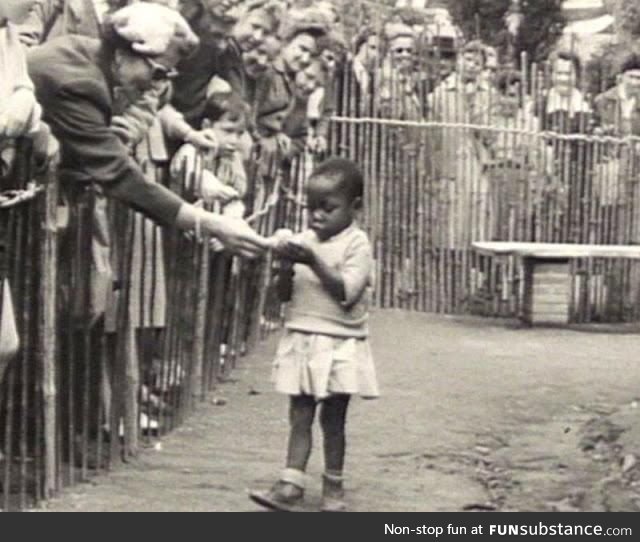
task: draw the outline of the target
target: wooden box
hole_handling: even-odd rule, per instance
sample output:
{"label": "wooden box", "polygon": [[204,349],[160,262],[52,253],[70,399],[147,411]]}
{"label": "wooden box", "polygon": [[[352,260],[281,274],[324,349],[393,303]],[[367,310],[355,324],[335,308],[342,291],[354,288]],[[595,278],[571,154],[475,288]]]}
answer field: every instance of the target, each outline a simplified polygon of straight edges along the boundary
{"label": "wooden box", "polygon": [[569,316],[571,279],[569,269],[569,261],[556,259],[550,260],[528,257],[524,261],[524,291],[521,317],[524,322],[530,325],[549,324],[569,324]]}

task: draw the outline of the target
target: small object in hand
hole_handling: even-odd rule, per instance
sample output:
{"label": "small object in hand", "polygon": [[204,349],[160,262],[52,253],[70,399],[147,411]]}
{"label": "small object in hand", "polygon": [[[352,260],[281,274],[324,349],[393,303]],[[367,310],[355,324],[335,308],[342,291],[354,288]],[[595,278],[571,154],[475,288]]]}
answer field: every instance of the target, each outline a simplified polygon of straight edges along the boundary
{"label": "small object in hand", "polygon": [[302,240],[290,239],[283,248],[287,258],[297,263],[310,264],[313,260],[313,254],[309,247]]}
{"label": "small object in hand", "polygon": [[226,399],[218,397],[214,397],[211,401],[211,405],[212,404],[216,406],[223,406],[227,404],[227,403]]}
{"label": "small object in hand", "polygon": [[294,236],[293,232],[289,229],[279,229],[271,236],[270,241],[272,245],[272,248],[276,249],[281,248]]}
{"label": "small object in hand", "polygon": [[293,293],[293,286],[294,270],[292,262],[288,260],[281,260],[278,272],[277,287],[278,297],[281,302],[286,303],[291,301]]}

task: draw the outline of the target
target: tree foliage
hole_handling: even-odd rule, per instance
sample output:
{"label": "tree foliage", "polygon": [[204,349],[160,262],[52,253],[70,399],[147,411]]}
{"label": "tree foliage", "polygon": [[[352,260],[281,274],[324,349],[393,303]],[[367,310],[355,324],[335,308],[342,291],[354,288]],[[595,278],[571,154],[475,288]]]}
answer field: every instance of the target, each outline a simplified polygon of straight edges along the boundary
{"label": "tree foliage", "polygon": [[618,27],[624,38],[636,39],[640,38],[640,3],[636,0],[618,0],[615,4],[614,9],[614,13],[618,22]]}
{"label": "tree foliage", "polygon": [[[560,37],[566,22],[562,9],[563,0],[522,0],[521,5],[523,20],[520,30],[513,43],[516,54],[525,51],[531,60],[539,60],[545,57]],[[511,4],[511,0],[449,0],[448,5],[453,18],[463,31],[467,38],[478,38],[505,51],[510,39],[506,28],[505,17]]]}

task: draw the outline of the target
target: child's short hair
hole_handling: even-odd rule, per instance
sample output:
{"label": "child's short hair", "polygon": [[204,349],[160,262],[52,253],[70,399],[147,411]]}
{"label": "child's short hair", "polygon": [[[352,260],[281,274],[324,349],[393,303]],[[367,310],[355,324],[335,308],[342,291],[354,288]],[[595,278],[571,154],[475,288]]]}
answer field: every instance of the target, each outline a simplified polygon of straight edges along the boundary
{"label": "child's short hair", "polygon": [[232,122],[249,122],[250,116],[250,107],[237,92],[231,91],[232,92],[214,93],[207,99],[203,116],[211,122],[218,122],[225,114]]}
{"label": "child's short hair", "polygon": [[628,71],[635,70],[640,70],[640,55],[637,51],[633,51],[626,54],[622,60],[620,64],[620,73],[623,74]]}
{"label": "child's short hair", "polygon": [[338,179],[345,191],[347,191],[352,201],[358,198],[362,198],[364,194],[364,177],[362,172],[358,165],[353,161],[348,159],[337,157],[331,157],[319,164],[312,172],[311,177],[315,177],[324,176]]}
{"label": "child's short hair", "polygon": [[555,66],[556,61],[560,60],[571,63],[573,67],[576,79],[579,80],[581,79],[582,71],[582,62],[577,54],[572,51],[566,50],[560,50],[553,53],[550,57],[550,61],[552,62],[552,66]]}

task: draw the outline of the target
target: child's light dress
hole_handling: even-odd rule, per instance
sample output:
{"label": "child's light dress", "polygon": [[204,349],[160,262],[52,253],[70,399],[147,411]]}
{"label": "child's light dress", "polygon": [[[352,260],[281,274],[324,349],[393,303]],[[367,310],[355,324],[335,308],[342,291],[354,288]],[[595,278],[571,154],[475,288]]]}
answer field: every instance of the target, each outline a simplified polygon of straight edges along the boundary
{"label": "child's light dress", "polygon": [[333,299],[321,284],[319,279],[307,265],[295,264],[294,271],[293,297],[288,309],[284,334],[281,338],[273,365],[272,377],[277,391],[289,395],[312,395],[318,400],[326,399],[332,394],[357,394],[364,398],[372,399],[379,396],[377,377],[369,343],[367,323],[371,289],[373,285],[373,263],[371,246],[366,234],[354,224],[322,243],[313,231],[306,231],[300,237],[306,244],[311,245],[322,259],[341,271],[345,286],[346,301],[341,303]]}

